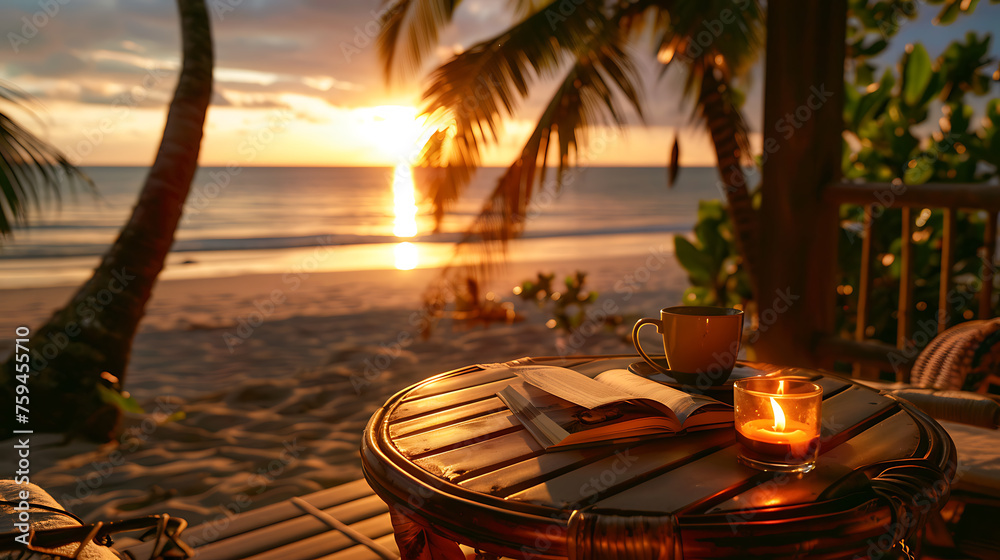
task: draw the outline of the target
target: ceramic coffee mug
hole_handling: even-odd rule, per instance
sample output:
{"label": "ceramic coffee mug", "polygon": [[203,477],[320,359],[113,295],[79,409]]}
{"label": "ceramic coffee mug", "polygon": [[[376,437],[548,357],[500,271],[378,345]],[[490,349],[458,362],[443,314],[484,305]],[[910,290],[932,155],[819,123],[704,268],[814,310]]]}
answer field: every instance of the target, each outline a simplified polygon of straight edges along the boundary
{"label": "ceramic coffee mug", "polygon": [[[659,318],[642,318],[633,326],[632,336],[635,347],[644,360],[654,368],[676,378],[678,373],[690,375],[704,373],[729,375],[735,365],[741,340],[743,323],[743,311],[730,308],[699,306],[680,306],[661,309]],[[657,332],[661,334],[666,362],[651,359],[642,348],[638,336],[639,329],[646,324],[657,325]]]}

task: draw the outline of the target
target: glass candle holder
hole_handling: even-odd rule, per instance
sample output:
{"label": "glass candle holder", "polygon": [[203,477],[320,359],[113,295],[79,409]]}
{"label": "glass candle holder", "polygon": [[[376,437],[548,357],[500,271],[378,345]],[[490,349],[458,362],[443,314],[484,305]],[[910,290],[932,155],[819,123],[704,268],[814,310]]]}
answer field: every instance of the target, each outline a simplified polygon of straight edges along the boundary
{"label": "glass candle holder", "polygon": [[823,392],[821,387],[805,379],[787,378],[749,378],[735,381],[734,388],[735,425],[739,462],[764,471],[807,472],[814,468],[819,449],[820,413]]}

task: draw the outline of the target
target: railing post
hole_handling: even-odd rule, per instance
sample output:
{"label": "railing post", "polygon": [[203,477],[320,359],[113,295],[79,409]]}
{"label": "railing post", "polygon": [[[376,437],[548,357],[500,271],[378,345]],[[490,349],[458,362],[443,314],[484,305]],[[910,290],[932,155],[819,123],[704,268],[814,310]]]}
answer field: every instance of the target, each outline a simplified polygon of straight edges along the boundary
{"label": "railing post", "polygon": [[949,296],[953,286],[952,281],[952,269],[954,265],[954,259],[957,212],[951,208],[944,208],[943,213],[941,264],[939,287],[938,316],[938,333],[942,332],[948,328],[951,321],[952,310]]}
{"label": "railing post", "polygon": [[819,335],[833,331],[839,208],[822,202],[822,188],[840,178],[843,121],[842,116],[847,0],[808,2],[797,0],[770,0],[767,5],[767,39],[764,108],[764,155],[761,214],[760,261],[757,298],[761,315],[761,336],[755,348],[759,359],[800,366],[821,365],[815,348]]}
{"label": "railing post", "polygon": [[995,210],[990,210],[987,219],[982,259],[982,286],[979,297],[979,319],[987,319],[992,317],[992,303],[993,285],[995,273],[994,264],[994,257],[996,246],[998,215]]}
{"label": "railing post", "polygon": [[[871,284],[872,247],[873,243],[873,204],[864,205],[864,216],[862,246],[856,315],[855,340],[862,343],[867,337],[867,330],[868,312]],[[867,379],[877,379],[879,375],[878,369],[857,361],[854,366],[852,376]]]}
{"label": "railing post", "polygon": [[[911,344],[913,320],[913,295],[915,287],[913,277],[914,258],[913,253],[913,218],[911,208],[903,206],[902,213],[899,295],[897,310],[897,349],[904,350]],[[897,381],[903,381],[908,373],[901,369],[896,372]]]}

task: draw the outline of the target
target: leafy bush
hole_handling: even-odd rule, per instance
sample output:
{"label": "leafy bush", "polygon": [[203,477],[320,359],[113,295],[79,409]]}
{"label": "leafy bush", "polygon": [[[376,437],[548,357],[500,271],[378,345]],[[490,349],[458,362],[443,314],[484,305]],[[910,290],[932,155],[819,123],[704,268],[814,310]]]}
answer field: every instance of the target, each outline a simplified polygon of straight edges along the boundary
{"label": "leafy bush", "polygon": [[674,236],[675,256],[688,273],[691,287],[687,288],[683,297],[685,303],[691,305],[737,306],[742,308],[752,296],[751,284],[745,270],[741,266],[742,260],[736,248],[729,218],[722,201],[713,200],[699,202],[698,219],[694,232],[694,242],[683,236]]}
{"label": "leafy bush", "polygon": [[578,270],[576,273],[565,277],[562,290],[554,285],[556,274],[539,272],[536,278],[523,281],[520,285],[514,288],[514,293],[524,301],[535,302],[539,308],[546,310],[552,317],[547,323],[548,327],[571,333],[587,319],[587,307],[597,301],[598,292],[584,288],[587,273]]}

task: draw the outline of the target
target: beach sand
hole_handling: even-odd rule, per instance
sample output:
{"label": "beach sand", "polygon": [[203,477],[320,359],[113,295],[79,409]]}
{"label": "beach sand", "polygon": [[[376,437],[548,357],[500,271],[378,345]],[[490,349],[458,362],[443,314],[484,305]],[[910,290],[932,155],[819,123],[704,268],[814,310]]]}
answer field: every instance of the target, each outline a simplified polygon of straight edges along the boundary
{"label": "beach sand", "polygon": [[[670,252],[659,248],[642,255],[607,258],[585,263],[514,263],[492,283],[499,298],[514,302],[524,321],[466,328],[443,321],[429,339],[421,339],[409,319],[420,307],[420,295],[437,270],[316,273],[303,276],[265,275],[160,282],[135,342],[125,386],[144,408],[145,414],[128,414],[121,439],[101,446],[49,435],[31,437],[31,480],[86,521],[165,513],[181,516],[193,524],[214,520],[362,477],[358,450],[362,432],[371,414],[395,392],[428,376],[471,364],[504,361],[534,355],[634,353],[626,333],[639,316],[655,316],[659,308],[679,303],[687,279]],[[587,286],[601,294],[593,309],[624,316],[617,332],[589,327],[570,338],[544,326],[548,315],[513,295],[510,288],[540,271],[557,273],[559,279],[579,269],[589,272]],[[0,356],[11,351],[14,327],[23,324],[36,328],[73,293],[68,287],[0,291],[0,334]],[[3,454],[0,477],[11,477],[15,469],[8,454]]]}

